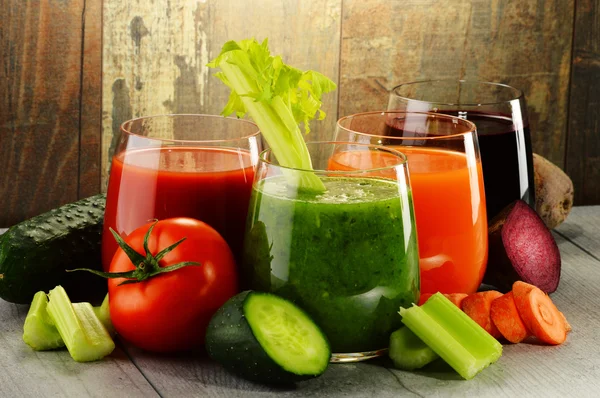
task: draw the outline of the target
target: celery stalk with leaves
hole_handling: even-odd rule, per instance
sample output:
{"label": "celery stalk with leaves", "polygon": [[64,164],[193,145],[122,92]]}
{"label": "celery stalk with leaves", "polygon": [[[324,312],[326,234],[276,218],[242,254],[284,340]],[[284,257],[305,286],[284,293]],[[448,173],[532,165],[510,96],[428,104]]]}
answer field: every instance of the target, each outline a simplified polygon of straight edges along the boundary
{"label": "celery stalk with leaves", "polygon": [[[306,134],[310,132],[309,122],[315,118],[322,120],[326,115],[321,109],[321,98],[323,94],[335,90],[336,86],[330,79],[315,71],[303,71],[285,64],[280,56],[271,56],[266,38],[261,44],[253,39],[237,41],[230,41],[224,44],[220,54],[207,65],[221,70],[215,75],[231,89],[229,100],[221,114],[225,116],[235,113],[237,117],[243,117],[247,112],[258,127],[281,166],[297,169],[312,170],[311,159],[300,127],[301,123]],[[318,192],[326,190],[322,182],[314,173],[302,173],[302,178],[299,183],[302,188]]]}

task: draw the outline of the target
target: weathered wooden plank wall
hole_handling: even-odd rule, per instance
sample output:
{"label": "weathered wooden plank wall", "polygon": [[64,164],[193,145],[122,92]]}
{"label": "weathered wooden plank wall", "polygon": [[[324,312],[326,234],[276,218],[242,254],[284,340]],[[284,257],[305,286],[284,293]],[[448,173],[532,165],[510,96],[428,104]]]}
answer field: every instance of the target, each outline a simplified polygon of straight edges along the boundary
{"label": "weathered wooden plank wall", "polygon": [[343,5],[340,96],[340,116],[368,109],[383,109],[387,104],[387,91],[402,82],[436,78],[471,79],[506,83],[524,91],[527,100],[534,150],[562,167],[564,163],[574,0],[418,0],[408,1],[344,0]]}
{"label": "weathered wooden plank wall", "polygon": [[[99,81],[101,65],[93,54],[100,46],[101,15],[99,11],[102,0],[66,0],[58,2],[47,0],[18,1],[0,0],[0,226],[8,226],[18,221],[95,191],[99,189],[99,154],[94,151],[94,142],[100,143],[99,124],[86,117],[90,106],[88,100],[100,94]],[[80,148],[90,155],[80,166]],[[84,12],[86,3],[89,10],[95,12]],[[80,133],[85,140],[80,140]]]}
{"label": "weathered wooden plank wall", "polygon": [[[103,181],[106,181],[110,148],[118,134],[119,125],[128,118],[153,114],[178,113],[220,113],[227,100],[228,92],[204,65],[218,54],[223,43],[228,40],[255,37],[259,40],[268,37],[272,49],[284,55],[289,62],[302,68],[318,70],[338,82],[341,0],[274,0],[270,1],[260,0],[239,1],[235,0],[206,1],[194,0],[171,0],[167,9],[163,3],[140,0],[129,2],[104,0],[103,151]],[[334,126],[337,112],[337,96],[331,95],[324,110],[332,115],[327,122],[315,127],[315,135],[324,134]]]}
{"label": "weathered wooden plank wall", "polygon": [[576,5],[574,29],[573,54],[569,111],[568,140],[566,166],[566,171],[574,181],[575,189],[575,204],[600,204],[600,0],[577,0]]}
{"label": "weathered wooden plank wall", "polygon": [[173,0],[167,1],[65,0],[57,3],[49,0],[0,0],[0,223],[5,226],[55,206],[99,191],[106,183],[110,147],[121,122],[134,116],[180,112],[219,113],[227,93],[204,66],[228,38],[269,37],[272,49],[300,67],[318,69],[340,84],[338,92],[326,98],[329,119],[314,130],[315,138],[329,137],[337,116],[362,110],[384,108],[388,89],[401,82],[432,77],[470,78],[504,82],[525,90],[535,150],[565,168],[575,182],[576,204],[600,203],[600,120],[598,109],[600,90],[600,0],[247,0]]}

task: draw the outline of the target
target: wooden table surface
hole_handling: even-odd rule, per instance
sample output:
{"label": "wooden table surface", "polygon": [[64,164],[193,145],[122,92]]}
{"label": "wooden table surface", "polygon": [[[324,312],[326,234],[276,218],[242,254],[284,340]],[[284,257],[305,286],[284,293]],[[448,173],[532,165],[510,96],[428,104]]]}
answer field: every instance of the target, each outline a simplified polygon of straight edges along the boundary
{"label": "wooden table surface", "polygon": [[386,358],[355,364],[334,364],[319,378],[297,384],[294,388],[275,388],[248,382],[230,374],[203,355],[158,355],[147,353],[120,341],[111,356],[97,362],[82,364],[74,362],[66,351],[34,352],[22,340],[22,328],[28,307],[0,301],[0,397],[36,396],[85,397],[129,397],[146,396],[181,397],[293,397],[316,396],[328,397],[471,396],[507,397],[520,396],[544,397],[561,396],[600,396],[600,244],[600,206],[574,208],[567,222],[556,229],[555,234],[562,256],[562,275],[559,289],[551,296],[559,308],[566,314],[573,328],[566,343],[557,347],[528,344],[506,345],[499,361],[469,381],[464,381],[444,364],[439,362],[420,372],[407,372],[391,369]]}

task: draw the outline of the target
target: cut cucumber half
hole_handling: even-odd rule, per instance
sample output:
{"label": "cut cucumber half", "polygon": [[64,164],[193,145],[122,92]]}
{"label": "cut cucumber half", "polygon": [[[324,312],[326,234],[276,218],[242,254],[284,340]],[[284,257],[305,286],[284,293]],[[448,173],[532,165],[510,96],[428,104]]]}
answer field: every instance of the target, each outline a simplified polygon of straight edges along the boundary
{"label": "cut cucumber half", "polygon": [[392,360],[396,368],[403,370],[412,370],[421,368],[440,357],[434,351],[421,340],[407,327],[402,327],[390,335],[389,356]]}
{"label": "cut cucumber half", "polygon": [[226,303],[215,313],[208,327],[206,335],[206,348],[210,356],[232,372],[252,381],[272,383],[290,383],[304,380],[321,375],[328,366],[331,354],[329,345],[323,333],[305,312],[289,301],[268,293],[246,291],[235,296]]}

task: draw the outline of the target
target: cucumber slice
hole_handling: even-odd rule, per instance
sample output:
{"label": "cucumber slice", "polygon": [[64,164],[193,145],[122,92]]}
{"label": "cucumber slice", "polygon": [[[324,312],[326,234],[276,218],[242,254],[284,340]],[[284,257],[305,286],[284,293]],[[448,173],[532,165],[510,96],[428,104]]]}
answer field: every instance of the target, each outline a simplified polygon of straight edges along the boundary
{"label": "cucumber slice", "polygon": [[329,346],[323,334],[306,313],[290,302],[277,296],[263,293],[255,293],[248,296],[244,304],[244,310],[248,322],[258,342],[272,359],[284,369],[298,375],[313,375],[322,374],[329,362],[329,355],[322,354],[329,351]]}
{"label": "cucumber slice", "polygon": [[40,291],[35,294],[24,323],[24,328],[23,341],[36,351],[49,350],[64,347],[64,343],[58,331],[47,313],[48,298],[44,291]]}
{"label": "cucumber slice", "polygon": [[396,368],[404,370],[412,370],[421,368],[440,357],[434,351],[421,340],[407,327],[402,327],[390,335],[389,356],[392,360]]}
{"label": "cucumber slice", "polygon": [[222,364],[228,370],[252,381],[271,383],[291,383],[308,379],[321,375],[328,366],[331,354],[328,342],[318,326],[300,309],[292,303],[272,294],[248,291],[235,295],[217,311],[211,320],[206,333],[206,348],[210,357]]}

